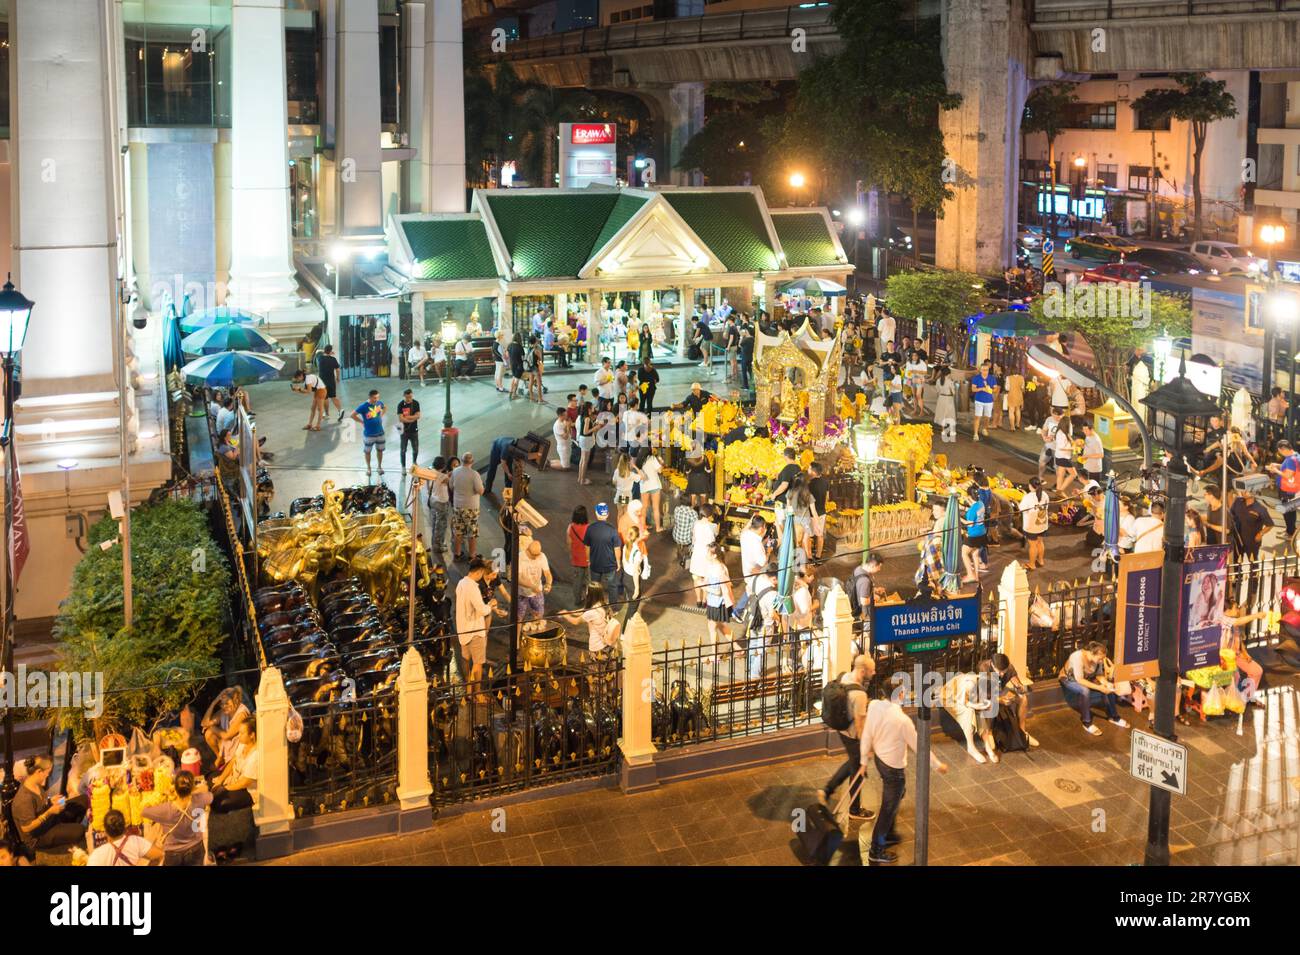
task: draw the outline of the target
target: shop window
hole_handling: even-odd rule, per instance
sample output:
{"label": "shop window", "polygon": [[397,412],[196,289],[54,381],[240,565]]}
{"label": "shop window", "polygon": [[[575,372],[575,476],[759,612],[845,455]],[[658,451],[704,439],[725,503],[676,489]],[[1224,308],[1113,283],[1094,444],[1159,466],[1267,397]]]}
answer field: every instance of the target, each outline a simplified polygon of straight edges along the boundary
{"label": "shop window", "polygon": [[[1151,173],[1151,167],[1134,165],[1130,165],[1128,169],[1128,190],[1139,192],[1148,192],[1152,190]],[[1157,188],[1160,177],[1160,170],[1156,168],[1155,177]]]}
{"label": "shop window", "polygon": [[1171,120],[1169,116],[1159,117],[1152,116],[1148,111],[1134,108],[1134,126],[1135,130],[1152,131],[1168,131],[1171,127]]}
{"label": "shop window", "polygon": [[288,121],[290,125],[315,125],[319,123],[318,97],[318,70],[316,34],[314,30],[288,29],[286,33],[286,62]]}
{"label": "shop window", "polygon": [[1106,103],[1077,103],[1069,104],[1066,110],[1065,127],[1076,129],[1116,129],[1116,105],[1113,101]]}
{"label": "shop window", "polygon": [[1097,172],[1096,177],[1099,184],[1107,188],[1117,188],[1118,182],[1118,167],[1116,164],[1104,163],[1098,163],[1096,168]]}

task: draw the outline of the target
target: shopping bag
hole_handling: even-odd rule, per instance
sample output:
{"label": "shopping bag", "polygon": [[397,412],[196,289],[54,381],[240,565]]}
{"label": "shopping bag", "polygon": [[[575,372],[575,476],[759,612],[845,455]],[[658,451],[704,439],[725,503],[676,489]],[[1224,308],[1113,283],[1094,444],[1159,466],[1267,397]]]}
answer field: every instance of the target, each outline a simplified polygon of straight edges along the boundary
{"label": "shopping bag", "polygon": [[1204,692],[1202,706],[1204,716],[1222,716],[1225,712],[1225,694],[1222,687],[1215,686]]}
{"label": "shopping bag", "polygon": [[1243,714],[1246,708],[1246,701],[1242,695],[1235,681],[1223,690],[1223,700],[1226,710],[1234,714]]}

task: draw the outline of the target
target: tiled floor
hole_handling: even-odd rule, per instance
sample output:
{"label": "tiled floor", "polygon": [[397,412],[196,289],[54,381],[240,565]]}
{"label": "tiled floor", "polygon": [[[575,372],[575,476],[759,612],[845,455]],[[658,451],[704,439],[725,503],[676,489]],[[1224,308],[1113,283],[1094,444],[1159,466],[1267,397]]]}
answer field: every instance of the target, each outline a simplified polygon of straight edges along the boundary
{"label": "tiled floor", "polygon": [[[675,784],[631,797],[612,788],[555,797],[489,811],[477,810],[439,820],[430,831],[304,852],[272,863],[283,865],[800,865],[791,820],[835,768],[836,759],[817,758]],[[1043,745],[1031,753],[1007,754],[998,765],[976,765],[954,741],[935,737],[935,752],[951,766],[949,774],[933,776],[930,864],[1092,865],[1141,863],[1145,843],[1148,790],[1128,775],[1129,731],[1101,722],[1102,737],[1085,736],[1074,713],[1058,709],[1034,718],[1030,727]],[[1248,714],[1238,737],[1235,718],[1179,729],[1190,750],[1189,794],[1173,797],[1172,859],[1179,864],[1295,863],[1297,859],[1296,807],[1300,802],[1293,682],[1278,681],[1266,711]],[[909,769],[908,792],[899,822],[901,863],[912,861],[915,779]],[[855,827],[834,863],[859,865]],[[877,805],[880,785],[873,771],[868,804]]]}

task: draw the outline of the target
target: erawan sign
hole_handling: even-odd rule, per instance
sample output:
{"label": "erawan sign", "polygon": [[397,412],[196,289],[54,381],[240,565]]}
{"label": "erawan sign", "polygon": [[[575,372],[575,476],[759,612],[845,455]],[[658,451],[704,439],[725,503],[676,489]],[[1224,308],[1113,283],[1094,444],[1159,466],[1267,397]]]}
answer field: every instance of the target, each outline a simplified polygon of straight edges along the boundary
{"label": "erawan sign", "polygon": [[616,171],[617,125],[610,123],[570,123],[559,125],[559,187],[564,188],[582,188],[597,184],[613,186],[618,185]]}

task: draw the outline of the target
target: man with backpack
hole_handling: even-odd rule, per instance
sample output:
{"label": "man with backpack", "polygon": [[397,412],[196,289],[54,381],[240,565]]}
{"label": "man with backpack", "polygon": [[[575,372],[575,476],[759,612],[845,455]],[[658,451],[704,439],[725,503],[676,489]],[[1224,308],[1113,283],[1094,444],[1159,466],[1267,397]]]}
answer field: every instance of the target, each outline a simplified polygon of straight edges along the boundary
{"label": "man with backpack", "polygon": [[[855,568],[847,592],[851,611],[855,621],[861,624],[863,631],[869,631],[871,615],[878,589],[875,583],[875,576],[881,572],[883,565],[881,558],[875,553],[868,553],[862,563]],[[857,645],[861,647],[861,642],[857,640]]]}
{"label": "man with backpack", "polygon": [[832,794],[848,779],[851,787],[859,786],[859,793],[851,798],[849,814],[851,819],[866,820],[872,819],[875,813],[860,806],[861,784],[857,778],[861,769],[861,738],[867,717],[868,703],[867,687],[875,672],[874,660],[867,654],[858,654],[854,658],[851,670],[826,686],[823,691],[821,716],[824,723],[838,732],[847,757],[818,794],[818,800],[826,806]]}
{"label": "man with backpack", "polygon": [[765,660],[769,634],[773,634],[776,630],[778,593],[777,586],[777,567],[773,564],[767,564],[755,579],[754,594],[748,601],[745,612],[743,634],[748,659],[747,676],[753,680],[761,675]]}

